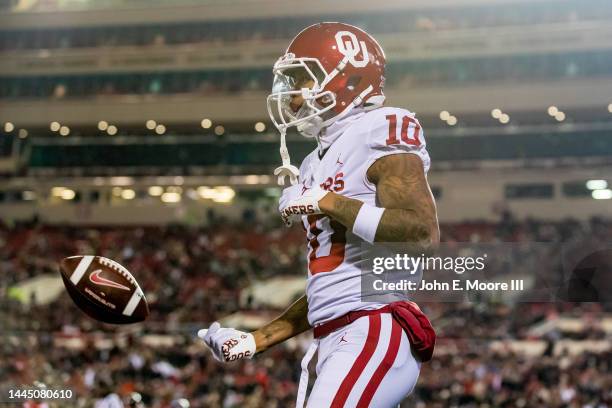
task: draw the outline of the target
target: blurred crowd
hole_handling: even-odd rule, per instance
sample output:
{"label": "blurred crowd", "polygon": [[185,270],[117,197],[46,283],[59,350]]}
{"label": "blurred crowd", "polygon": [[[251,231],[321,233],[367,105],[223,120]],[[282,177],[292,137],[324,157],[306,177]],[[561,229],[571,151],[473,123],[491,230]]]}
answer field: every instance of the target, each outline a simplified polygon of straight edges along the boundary
{"label": "blurred crowd", "polygon": [[[311,337],[307,334],[272,349],[251,360],[221,368],[195,337],[195,332],[217,318],[241,310],[262,311],[263,307],[240,298],[241,292],[253,282],[272,277],[305,274],[303,231],[298,228],[286,229],[275,223],[255,221],[248,225],[227,223],[205,227],[88,228],[47,226],[32,224],[0,227],[0,368],[0,385],[45,383],[48,387],[72,388],[78,397],[75,406],[91,406],[95,400],[112,399],[128,406],[169,407],[255,407],[287,407],[293,405],[300,372],[299,362]],[[423,304],[439,333],[439,342],[433,362],[424,365],[417,388],[404,407],[551,407],[603,408],[610,406],[612,385],[610,337],[601,320],[610,317],[609,303],[510,303],[480,302],[456,304],[434,303]],[[45,273],[57,273],[57,260],[76,253],[94,253],[115,259],[135,273],[151,305],[151,318],[143,325],[118,329],[92,321],[80,313],[65,294],[49,304],[41,304],[35,299],[23,303],[9,296],[14,285]],[[508,214],[499,223],[477,222],[441,226],[443,242],[538,242],[561,243],[573,240],[612,241],[612,223],[599,219],[586,223],[568,220],[563,222],[517,221]],[[535,333],[533,327],[572,318],[582,323],[571,330],[558,327]],[[580,353],[564,345],[568,339],[583,344],[609,344],[602,348],[587,346]]]}
{"label": "blurred crowd", "polygon": [[[62,228],[38,226],[3,229],[0,233],[0,268],[3,272],[0,282],[0,294],[13,284],[43,273],[57,273],[57,263],[64,257],[73,254],[96,254],[117,260],[136,276],[152,307],[150,321],[177,324],[198,321],[210,321],[216,316],[239,310],[238,298],[241,289],[249,286],[251,282],[276,276],[300,274],[305,270],[303,252],[303,231],[296,229],[287,230],[279,226],[266,228],[262,225],[215,225],[204,228],[190,228],[182,227],[121,229],[105,228]],[[39,310],[34,299],[35,315],[44,314],[44,318],[34,320],[22,318],[18,304],[10,302],[8,317],[11,321],[2,323],[13,330],[28,330],[33,328],[48,331],[60,330],[64,325],[85,325],[84,330],[91,329],[92,322],[72,313],[73,307],[69,299],[61,299],[53,308],[42,306]]]}

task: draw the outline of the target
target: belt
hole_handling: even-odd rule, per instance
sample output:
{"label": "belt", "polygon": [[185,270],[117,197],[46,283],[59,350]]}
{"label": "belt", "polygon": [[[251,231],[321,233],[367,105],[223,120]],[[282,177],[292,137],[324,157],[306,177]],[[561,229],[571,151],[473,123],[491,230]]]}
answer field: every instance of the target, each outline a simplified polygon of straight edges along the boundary
{"label": "belt", "polygon": [[313,334],[315,339],[323,337],[349,324],[362,317],[384,313],[390,313],[391,311],[389,304],[381,308],[373,310],[361,310],[348,312],[347,314],[318,325],[313,328]]}

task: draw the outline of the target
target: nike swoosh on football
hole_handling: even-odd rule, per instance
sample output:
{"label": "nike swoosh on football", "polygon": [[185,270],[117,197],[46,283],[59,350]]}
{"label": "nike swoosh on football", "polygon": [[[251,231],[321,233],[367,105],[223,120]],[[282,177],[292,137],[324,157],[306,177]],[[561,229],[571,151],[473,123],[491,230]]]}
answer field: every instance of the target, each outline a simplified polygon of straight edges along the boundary
{"label": "nike swoosh on football", "polygon": [[91,273],[89,276],[90,281],[97,285],[102,286],[106,286],[120,289],[129,291],[131,289],[128,287],[123,285],[103,277],[99,274],[103,271],[99,269]]}

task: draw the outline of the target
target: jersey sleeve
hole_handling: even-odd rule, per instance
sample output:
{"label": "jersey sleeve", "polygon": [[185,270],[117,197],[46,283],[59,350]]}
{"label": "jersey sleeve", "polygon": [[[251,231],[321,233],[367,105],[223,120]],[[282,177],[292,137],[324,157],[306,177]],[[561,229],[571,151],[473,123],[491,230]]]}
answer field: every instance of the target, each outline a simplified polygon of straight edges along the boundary
{"label": "jersey sleeve", "polygon": [[430,167],[430,158],[427,149],[423,130],[418,120],[413,113],[405,109],[393,108],[381,108],[371,113],[368,135],[368,159],[367,168],[377,160],[385,156],[396,154],[415,154],[421,158],[424,168],[426,174]]}

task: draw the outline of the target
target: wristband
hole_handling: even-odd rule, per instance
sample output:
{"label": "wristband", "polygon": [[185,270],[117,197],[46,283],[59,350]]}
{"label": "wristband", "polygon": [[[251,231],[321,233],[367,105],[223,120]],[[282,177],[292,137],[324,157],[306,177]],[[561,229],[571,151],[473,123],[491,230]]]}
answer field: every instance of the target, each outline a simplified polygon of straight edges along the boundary
{"label": "wristband", "polygon": [[364,203],[361,207],[358,213],[353,226],[352,232],[359,237],[369,243],[373,243],[379,222],[385,210],[385,209],[369,205]]}

